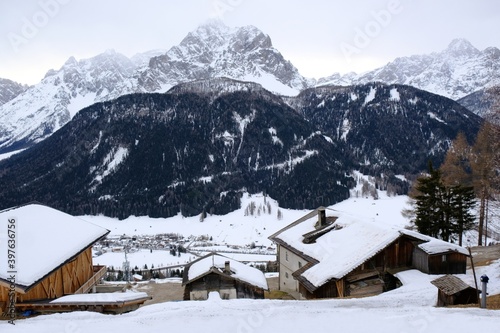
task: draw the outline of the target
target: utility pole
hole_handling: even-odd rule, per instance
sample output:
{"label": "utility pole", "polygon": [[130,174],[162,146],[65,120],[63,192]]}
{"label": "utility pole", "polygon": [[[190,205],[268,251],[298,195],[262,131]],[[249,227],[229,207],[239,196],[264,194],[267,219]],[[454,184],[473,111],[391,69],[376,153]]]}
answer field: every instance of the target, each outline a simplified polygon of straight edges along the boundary
{"label": "utility pole", "polygon": [[124,280],[128,282],[130,281],[130,264],[128,260],[127,255],[128,250],[127,246],[124,247],[125,261],[123,262],[123,266],[122,266],[124,274]]}

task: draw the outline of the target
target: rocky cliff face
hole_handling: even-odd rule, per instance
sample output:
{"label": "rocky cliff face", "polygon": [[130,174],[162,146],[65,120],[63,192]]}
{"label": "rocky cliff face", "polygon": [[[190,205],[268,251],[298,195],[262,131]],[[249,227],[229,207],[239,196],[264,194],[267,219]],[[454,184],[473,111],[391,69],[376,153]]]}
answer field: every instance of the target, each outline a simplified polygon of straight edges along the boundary
{"label": "rocky cliff face", "polygon": [[126,57],[113,51],[108,51],[93,58],[79,61],[72,57],[57,71],[51,69],[41,82],[31,87],[0,107],[2,118],[0,125],[0,151],[7,151],[27,147],[46,138],[65,124],[82,108],[99,101],[107,100],[116,97],[133,90],[133,84],[129,79],[133,73],[136,66]]}
{"label": "rocky cliff face", "polygon": [[187,35],[178,46],[174,46],[165,54],[151,59],[148,67],[139,74],[139,87],[144,91],[148,92],[165,90],[177,83],[217,77],[227,77],[240,80],[257,82],[273,92],[291,95],[295,95],[301,90],[307,87],[307,82],[290,62],[285,60],[281,54],[272,45],[270,37],[253,26],[238,28],[229,28],[216,21],[202,26]]}
{"label": "rocky cliff face", "polygon": [[0,78],[0,106],[13,99],[28,89],[28,86],[15,82],[11,80],[5,79]]}

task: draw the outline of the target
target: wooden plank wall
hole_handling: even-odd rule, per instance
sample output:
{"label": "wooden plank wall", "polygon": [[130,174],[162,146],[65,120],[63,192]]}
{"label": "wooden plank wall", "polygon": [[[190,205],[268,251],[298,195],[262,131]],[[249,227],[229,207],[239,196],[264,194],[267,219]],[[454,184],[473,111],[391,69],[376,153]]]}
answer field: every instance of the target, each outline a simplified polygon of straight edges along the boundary
{"label": "wooden plank wall", "polygon": [[[449,253],[447,254],[429,255],[428,260],[429,274],[465,274],[466,270],[466,255],[459,253]],[[446,258],[443,262],[443,255]]]}
{"label": "wooden plank wall", "polygon": [[206,290],[207,292],[224,290],[235,289],[237,293],[238,298],[264,299],[264,289],[238,281],[229,276],[224,276],[216,273],[212,273],[189,283],[185,286],[184,296],[184,300],[190,300],[190,291],[202,291]]}
{"label": "wooden plank wall", "polygon": [[414,250],[413,251],[413,256],[412,263],[413,267],[419,270],[424,273],[429,274],[429,268],[428,255],[423,251],[417,247],[415,246]]}
{"label": "wooden plank wall", "polygon": [[[54,299],[65,295],[72,294],[93,275],[92,256],[91,246],[85,250],[77,257],[72,261],[63,266],[48,276],[25,294],[18,293],[17,302],[24,302],[33,300]],[[6,301],[8,298],[8,289],[0,285],[0,301]]]}

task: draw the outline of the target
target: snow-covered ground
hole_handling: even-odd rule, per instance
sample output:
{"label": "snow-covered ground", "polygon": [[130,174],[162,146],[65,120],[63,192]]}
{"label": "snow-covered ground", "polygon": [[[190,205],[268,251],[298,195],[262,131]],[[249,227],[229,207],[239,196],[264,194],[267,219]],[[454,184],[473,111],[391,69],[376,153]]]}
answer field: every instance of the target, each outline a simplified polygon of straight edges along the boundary
{"label": "snow-covered ground", "polygon": [[[186,332],[274,332],[371,332],[375,333],[384,332],[418,332],[433,333],[452,332],[456,333],[476,331],[485,332],[496,332],[500,319],[500,311],[472,308],[454,308],[446,309],[433,307],[437,295],[436,288],[428,282],[437,276],[429,276],[414,270],[399,273],[399,277],[404,284],[401,288],[373,297],[357,299],[304,301],[254,300],[222,300],[216,298],[202,301],[169,302],[145,306],[133,312],[121,315],[108,315],[86,312],[46,315],[24,320],[17,320],[15,326],[0,321],[1,331],[23,333],[67,332],[76,333],[119,330],[124,333],[142,331],[158,332],[168,330],[182,330]],[[497,260],[496,272],[498,276],[500,264]]]}
{"label": "snow-covered ground", "polygon": [[[186,332],[312,332],[385,332],[420,332],[433,333],[452,332],[456,333],[476,331],[496,332],[500,321],[500,311],[471,308],[435,308],[437,289],[429,282],[440,276],[430,276],[413,270],[398,273],[398,278],[403,282],[403,286],[395,290],[372,297],[356,299],[340,299],[308,301],[250,300],[221,300],[170,302],[144,306],[136,311],[121,315],[107,315],[85,312],[46,315],[17,321],[15,326],[0,320],[1,333],[18,332],[59,332],[76,333],[119,330],[124,333],[146,330],[153,332],[169,330],[182,330]],[[261,195],[245,195],[242,201],[242,208],[225,216],[209,216],[201,223],[199,217],[184,218],[180,216],[167,219],[153,219],[142,217],[131,217],[123,221],[102,217],[86,216],[82,218],[111,230],[111,235],[153,235],[159,233],[179,233],[186,237],[206,235],[213,238],[214,248],[226,249],[230,245],[246,245],[253,242],[264,247],[272,246],[268,236],[309,212],[281,209],[282,219],[277,218],[278,206],[276,202]],[[409,223],[401,214],[401,209],[406,206],[407,196],[387,197],[383,192],[379,192],[379,199],[363,198],[352,198],[330,207],[339,211],[354,213],[375,222],[404,227]],[[171,256],[167,251],[140,251],[127,255],[133,266],[136,254],[140,261],[145,260],[148,266],[171,263],[166,259],[172,258],[173,262],[192,259],[189,253],[180,257]],[[490,280],[488,291],[490,295],[500,293],[500,259],[490,265],[477,268],[476,275],[488,274]],[[271,204],[271,214],[262,211],[254,216],[245,215],[245,209],[253,201],[257,208]],[[464,275],[458,276],[471,285],[475,284],[471,271]],[[108,260],[122,263],[123,253],[118,253],[116,258]],[[107,259],[105,254],[93,260],[102,263]],[[245,260],[248,254],[244,254],[237,260]],[[165,289],[171,280],[164,280]],[[161,257],[160,252],[167,252]]]}

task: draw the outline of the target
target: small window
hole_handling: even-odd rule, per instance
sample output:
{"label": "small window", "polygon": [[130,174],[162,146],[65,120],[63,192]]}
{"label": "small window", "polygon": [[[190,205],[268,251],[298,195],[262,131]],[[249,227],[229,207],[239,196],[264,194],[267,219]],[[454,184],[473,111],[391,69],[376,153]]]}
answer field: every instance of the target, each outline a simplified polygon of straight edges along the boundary
{"label": "small window", "polygon": [[299,266],[297,267],[302,268],[302,264],[299,260],[298,265]]}
{"label": "small window", "polygon": [[285,253],[285,260],[288,261],[289,261],[288,254],[287,250]]}
{"label": "small window", "polygon": [[443,255],[442,256],[442,262],[446,262],[447,260],[447,255],[445,254]]}
{"label": "small window", "polygon": [[285,276],[288,280],[289,276],[288,272],[285,272]]}

